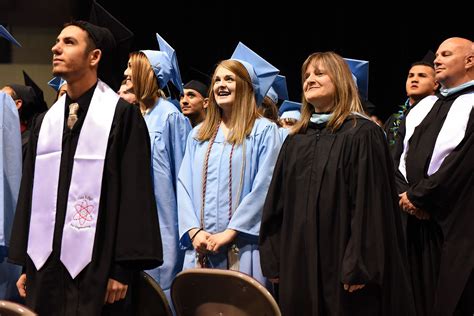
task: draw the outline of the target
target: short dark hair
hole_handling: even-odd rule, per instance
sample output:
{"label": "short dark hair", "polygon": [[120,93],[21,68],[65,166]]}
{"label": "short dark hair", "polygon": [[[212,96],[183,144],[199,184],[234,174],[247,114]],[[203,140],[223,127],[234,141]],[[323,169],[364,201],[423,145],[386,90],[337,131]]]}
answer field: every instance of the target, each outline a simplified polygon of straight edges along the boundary
{"label": "short dark hair", "polygon": [[88,53],[97,48],[95,43],[92,37],[88,31],[80,21],[73,20],[64,24],[63,28],[65,28],[69,26],[75,26],[80,28],[86,32],[87,33],[86,52],[87,53]]}
{"label": "short dark hair", "polygon": [[412,68],[412,67],[421,65],[422,66],[426,66],[431,68],[434,69],[434,64],[430,62],[422,60],[421,61],[417,61],[411,64],[410,68]]}

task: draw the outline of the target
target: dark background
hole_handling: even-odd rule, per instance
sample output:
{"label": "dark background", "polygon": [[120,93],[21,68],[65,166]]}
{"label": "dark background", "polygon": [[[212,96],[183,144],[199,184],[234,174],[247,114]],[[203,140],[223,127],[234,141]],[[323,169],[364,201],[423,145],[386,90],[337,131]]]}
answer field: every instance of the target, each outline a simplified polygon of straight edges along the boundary
{"label": "dark background", "polygon": [[[405,101],[405,79],[411,63],[422,59],[428,50],[436,51],[440,43],[448,37],[459,36],[474,40],[474,1],[402,2],[380,2],[371,6],[360,2],[316,1],[282,0],[278,2],[230,1],[133,0],[127,3],[115,0],[98,0],[99,3],[136,34],[132,50],[147,49],[158,49],[155,35],[157,31],[176,51],[184,82],[186,82],[186,70],[192,67],[211,74],[214,66],[220,60],[229,58],[239,40],[280,69],[280,74],[286,76],[291,101],[301,101],[300,67],[308,55],[314,52],[332,50],[345,57],[369,61],[369,100],[377,106],[378,115],[384,119]],[[21,13],[23,23],[38,24],[56,23],[59,32],[62,21],[68,21],[71,17],[87,19],[92,0],[45,1],[17,0],[0,0],[0,9],[2,3],[18,8],[24,2],[35,3],[39,10],[48,4],[50,15],[36,14],[30,18],[24,18],[24,13],[31,10],[31,6],[23,5],[24,9]],[[67,6],[61,11],[54,10],[55,6]]]}

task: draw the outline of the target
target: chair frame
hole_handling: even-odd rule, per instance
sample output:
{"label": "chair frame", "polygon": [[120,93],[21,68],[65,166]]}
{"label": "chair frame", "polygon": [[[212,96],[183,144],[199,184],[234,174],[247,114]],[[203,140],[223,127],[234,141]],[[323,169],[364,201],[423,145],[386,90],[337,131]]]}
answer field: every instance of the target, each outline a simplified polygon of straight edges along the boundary
{"label": "chair frame", "polygon": [[[265,287],[252,277],[242,272],[230,270],[198,268],[181,271],[175,278],[172,284],[171,291],[171,295],[174,306],[178,316],[203,315],[213,315],[219,313],[223,315],[255,315],[255,309],[263,309],[267,311],[263,314],[259,313],[259,316],[282,316],[277,303],[271,294]],[[210,286],[217,286],[222,288],[216,287],[211,289]]]}

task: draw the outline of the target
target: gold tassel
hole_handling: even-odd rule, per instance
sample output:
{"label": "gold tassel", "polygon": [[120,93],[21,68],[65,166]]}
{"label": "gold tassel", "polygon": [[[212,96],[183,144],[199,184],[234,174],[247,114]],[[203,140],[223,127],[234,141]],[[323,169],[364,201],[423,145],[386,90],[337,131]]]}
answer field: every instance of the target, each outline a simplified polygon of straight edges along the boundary
{"label": "gold tassel", "polygon": [[228,269],[231,270],[239,271],[240,269],[240,264],[239,249],[236,244],[233,244],[228,250]]}

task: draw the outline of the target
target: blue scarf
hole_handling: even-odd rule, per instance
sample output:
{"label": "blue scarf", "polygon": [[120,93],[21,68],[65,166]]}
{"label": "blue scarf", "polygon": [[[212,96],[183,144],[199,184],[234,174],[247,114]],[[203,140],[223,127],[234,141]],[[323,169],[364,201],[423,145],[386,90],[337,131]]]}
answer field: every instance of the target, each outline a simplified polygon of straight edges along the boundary
{"label": "blue scarf", "polygon": [[325,123],[329,121],[332,116],[332,113],[313,113],[310,119],[311,122],[317,124]]}

